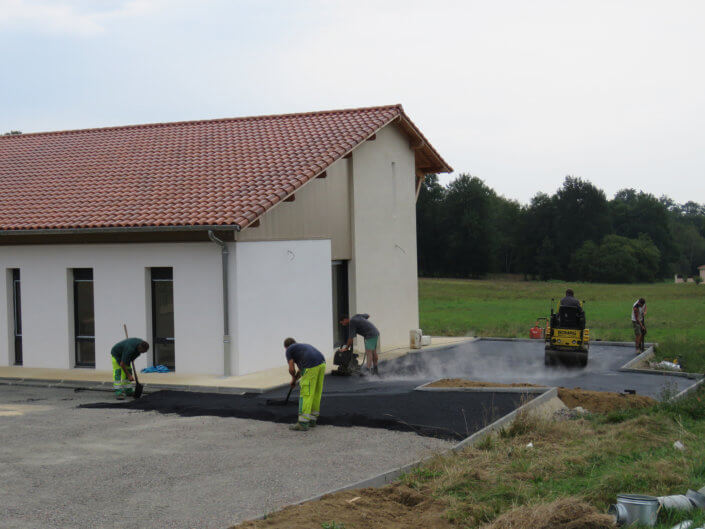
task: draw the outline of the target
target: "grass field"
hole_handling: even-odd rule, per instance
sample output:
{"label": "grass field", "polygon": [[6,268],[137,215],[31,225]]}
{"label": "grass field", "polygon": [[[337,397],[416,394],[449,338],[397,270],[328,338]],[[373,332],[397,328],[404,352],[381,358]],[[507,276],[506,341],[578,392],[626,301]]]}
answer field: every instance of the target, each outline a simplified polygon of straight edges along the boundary
{"label": "grass field", "polygon": [[[638,492],[652,495],[683,494],[689,488],[705,486],[705,443],[705,409],[702,404],[705,391],[701,391],[677,403],[656,405],[648,408],[619,411],[578,420],[555,422],[533,416],[521,416],[507,429],[460,454],[438,457],[428,465],[407,475],[404,480],[407,485],[447,504],[445,516],[457,527],[476,528],[519,506],[536,506],[567,498],[584,500],[604,513],[620,492]],[[696,528],[705,521],[705,512],[662,512],[657,527],[666,529],[685,519],[694,519]],[[687,448],[683,451],[673,449],[672,443],[679,439]],[[591,524],[577,524],[570,527],[599,527]],[[527,527],[521,523],[510,527]]]}
{"label": "grass field", "polygon": [[670,358],[680,356],[685,368],[692,372],[705,372],[705,285],[668,283],[621,285],[578,283],[496,280],[419,279],[420,324],[425,334],[455,336],[469,335],[507,337],[528,337],[529,328],[533,326],[537,318],[549,315],[551,298],[560,299],[568,287],[572,288],[579,299],[583,300],[592,339],[630,341],[634,339],[630,319],[631,307],[636,299],[643,296],[647,301],[647,341],[659,343],[657,358]]}

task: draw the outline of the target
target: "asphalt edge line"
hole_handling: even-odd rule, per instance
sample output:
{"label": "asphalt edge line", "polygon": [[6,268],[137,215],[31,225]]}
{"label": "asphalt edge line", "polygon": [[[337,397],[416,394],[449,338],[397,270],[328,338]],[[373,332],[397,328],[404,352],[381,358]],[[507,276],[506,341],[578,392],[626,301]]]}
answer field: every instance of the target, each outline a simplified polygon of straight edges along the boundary
{"label": "asphalt edge line", "polygon": [[668,402],[673,402],[685,397],[692,392],[697,390],[698,387],[705,383],[705,378],[700,378],[696,383],[683,390],[679,393],[672,397],[668,399]]}
{"label": "asphalt edge line", "polygon": [[413,389],[416,391],[439,392],[475,392],[480,393],[484,392],[501,393],[541,394],[552,388],[550,386],[536,387],[462,387],[428,387],[420,386]]}
{"label": "asphalt edge line", "polygon": [[[315,495],[306,499],[278,507],[275,512],[285,508],[319,500],[328,495],[349,490],[365,488],[378,488],[396,481],[399,477],[437,457],[451,454],[478,442],[515,418],[518,413],[528,411],[557,396],[557,387],[539,388],[546,390],[543,394],[520,406],[511,412],[451,447],[436,454],[430,455],[397,468],[391,469],[369,478]],[[266,519],[269,513],[244,520],[237,525],[249,521]]]}

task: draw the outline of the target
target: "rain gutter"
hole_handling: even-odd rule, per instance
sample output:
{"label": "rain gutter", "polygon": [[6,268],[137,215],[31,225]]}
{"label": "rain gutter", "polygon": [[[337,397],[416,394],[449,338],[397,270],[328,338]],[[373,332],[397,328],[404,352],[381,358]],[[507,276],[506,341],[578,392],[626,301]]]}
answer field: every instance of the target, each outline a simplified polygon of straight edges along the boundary
{"label": "rain gutter", "polygon": [[117,227],[81,228],[37,229],[20,229],[0,230],[0,236],[5,235],[41,235],[64,234],[117,233],[150,232],[209,231],[216,230],[220,231],[231,230],[240,231],[241,227],[236,224],[232,225],[211,225],[151,226]]}
{"label": "rain gutter", "polygon": [[223,375],[227,377],[231,376],[231,339],[229,325],[229,286],[228,263],[228,257],[229,253],[226,243],[217,237],[212,230],[208,230],[208,235],[209,239],[221,248],[222,262],[222,285],[223,315]]}

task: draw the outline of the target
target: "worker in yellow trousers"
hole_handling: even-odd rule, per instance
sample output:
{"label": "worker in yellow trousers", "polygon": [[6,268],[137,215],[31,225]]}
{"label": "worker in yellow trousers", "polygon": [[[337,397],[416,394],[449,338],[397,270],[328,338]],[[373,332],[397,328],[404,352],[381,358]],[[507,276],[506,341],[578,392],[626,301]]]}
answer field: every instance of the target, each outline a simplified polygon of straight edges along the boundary
{"label": "worker in yellow trousers", "polygon": [[290,384],[292,388],[296,385],[296,381],[300,379],[300,390],[298,422],[290,427],[291,430],[300,431],[306,431],[310,428],[316,426],[319,417],[325,371],[326,367],[324,355],[310,344],[297,343],[293,338],[288,338],[284,341],[285,353],[289,368],[289,372],[292,378]]}

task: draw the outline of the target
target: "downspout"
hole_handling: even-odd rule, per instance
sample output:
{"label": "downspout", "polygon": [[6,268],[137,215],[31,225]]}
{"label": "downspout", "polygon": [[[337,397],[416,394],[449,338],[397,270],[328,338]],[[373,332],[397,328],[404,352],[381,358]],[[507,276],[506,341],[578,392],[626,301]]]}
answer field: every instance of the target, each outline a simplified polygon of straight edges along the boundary
{"label": "downspout", "polygon": [[231,340],[229,328],[229,286],[228,263],[228,251],[227,246],[224,241],[216,237],[212,230],[208,230],[208,236],[210,240],[220,246],[222,257],[222,283],[223,315],[224,319],[223,324],[223,350],[224,358],[223,373],[225,377],[231,376],[231,348],[230,346]]}

